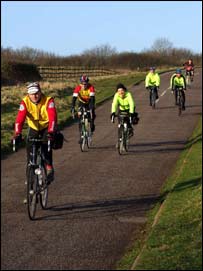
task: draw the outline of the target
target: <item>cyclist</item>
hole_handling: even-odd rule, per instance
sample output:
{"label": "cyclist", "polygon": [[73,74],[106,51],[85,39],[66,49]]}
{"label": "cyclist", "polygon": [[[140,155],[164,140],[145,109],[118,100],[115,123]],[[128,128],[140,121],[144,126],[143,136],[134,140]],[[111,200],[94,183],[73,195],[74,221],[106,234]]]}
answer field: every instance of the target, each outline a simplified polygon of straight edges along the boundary
{"label": "cyclist", "polygon": [[181,90],[183,98],[183,106],[182,110],[185,110],[185,96],[186,84],[186,80],[182,73],[182,70],[181,69],[177,69],[175,74],[172,75],[170,81],[170,86],[172,93],[175,93],[175,105],[178,105],[177,98],[177,88],[182,86],[183,90]]}
{"label": "cyclist", "polygon": [[192,59],[189,59],[188,61],[183,64],[185,71],[187,77],[188,74],[191,78],[191,81],[193,81],[194,75],[194,65]]}
{"label": "cyclist", "polygon": [[[35,83],[30,83],[27,87],[27,95],[22,99],[17,116],[15,122],[14,134],[13,139],[15,139],[17,144],[22,141],[22,131],[25,120],[27,120],[28,126],[28,131],[27,138],[30,137],[38,138],[40,135],[44,141],[42,143],[42,147],[46,163],[47,177],[48,184],[54,180],[54,174],[53,161],[52,150],[48,151],[48,146],[47,139],[50,139],[53,144],[54,139],[54,135],[56,130],[57,120],[57,114],[53,97],[45,96],[42,92],[40,86],[38,82],[33,82]],[[31,146],[27,139],[26,149],[27,149],[27,160],[29,163],[29,158]]]}
{"label": "cyclist", "polygon": [[92,112],[90,118],[91,116],[90,122],[91,132],[93,133],[95,130],[95,126],[94,121],[96,116],[95,113],[95,89],[93,85],[89,83],[89,79],[86,75],[82,75],[80,78],[80,84],[76,86],[73,92],[73,94],[71,110],[72,113],[75,112],[75,108],[77,97],[79,101],[78,106],[79,113],[81,107],[85,107]]}
{"label": "cyclist", "polygon": [[[160,98],[158,96],[158,92],[160,85],[160,78],[159,74],[155,71],[157,69],[154,67],[150,67],[150,71],[149,72],[146,76],[145,81],[145,86],[147,90],[150,90],[150,87],[154,87],[155,85],[156,99]],[[150,98],[149,96],[150,102],[150,106],[152,105],[151,98],[151,90],[150,92]]]}
{"label": "cyclist", "polygon": [[[111,110],[111,119],[114,118],[117,111],[118,110],[120,115],[122,112],[126,112],[129,113],[132,121],[132,124],[137,124],[139,120],[137,111],[136,113],[135,110],[135,103],[132,95],[122,83],[119,83],[116,88],[116,92],[113,99]],[[128,122],[129,131],[129,135],[130,137],[133,136],[133,128],[130,122],[130,118]]]}

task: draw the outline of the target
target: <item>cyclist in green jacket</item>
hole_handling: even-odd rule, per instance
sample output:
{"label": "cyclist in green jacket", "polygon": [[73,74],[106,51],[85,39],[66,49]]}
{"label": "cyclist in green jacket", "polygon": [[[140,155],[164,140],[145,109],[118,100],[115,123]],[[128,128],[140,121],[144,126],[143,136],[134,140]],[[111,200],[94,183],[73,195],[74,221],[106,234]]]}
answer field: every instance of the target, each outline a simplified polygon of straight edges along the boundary
{"label": "cyclist in green jacket", "polygon": [[[158,73],[154,71],[157,69],[154,67],[150,67],[150,71],[149,72],[146,76],[145,81],[145,85],[146,89],[150,90],[151,87],[157,87],[155,88],[156,94],[156,99],[160,98],[158,96],[158,92],[160,85],[160,77]],[[151,91],[149,92],[150,94],[150,106],[152,105],[151,98]]]}
{"label": "cyclist in green jacket", "polygon": [[173,94],[174,92],[175,96],[175,105],[178,105],[177,100],[177,89],[178,87],[182,87],[182,90],[181,90],[183,98],[183,106],[182,110],[185,110],[185,96],[186,84],[186,80],[183,74],[182,73],[181,69],[177,69],[175,74],[172,75],[170,81],[170,87]]}
{"label": "cyclist in green jacket", "polygon": [[117,111],[118,109],[120,115],[122,112],[126,112],[129,113],[130,118],[129,119],[128,126],[130,129],[130,136],[133,136],[133,128],[131,124],[137,124],[139,120],[137,111],[136,113],[135,110],[135,103],[132,95],[122,83],[119,83],[116,88],[117,91],[114,96],[111,109],[111,120],[114,119]]}

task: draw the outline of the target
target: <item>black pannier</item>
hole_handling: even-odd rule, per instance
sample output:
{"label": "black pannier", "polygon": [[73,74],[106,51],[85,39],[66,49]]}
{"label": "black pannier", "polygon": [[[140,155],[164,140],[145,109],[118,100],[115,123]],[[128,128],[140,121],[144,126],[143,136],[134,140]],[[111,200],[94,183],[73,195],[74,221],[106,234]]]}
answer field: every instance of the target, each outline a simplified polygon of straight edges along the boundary
{"label": "black pannier", "polygon": [[54,150],[61,149],[63,147],[64,135],[59,131],[57,131],[54,136],[54,139],[52,147]]}

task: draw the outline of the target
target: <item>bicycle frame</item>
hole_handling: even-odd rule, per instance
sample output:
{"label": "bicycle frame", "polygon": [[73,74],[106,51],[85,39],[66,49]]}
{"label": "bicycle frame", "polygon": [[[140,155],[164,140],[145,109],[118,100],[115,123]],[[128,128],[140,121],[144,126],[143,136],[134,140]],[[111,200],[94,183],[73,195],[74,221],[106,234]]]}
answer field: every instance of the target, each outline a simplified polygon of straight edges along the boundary
{"label": "bicycle frame", "polygon": [[92,133],[91,135],[90,121],[92,114],[91,110],[89,110],[85,107],[80,107],[78,114],[80,115],[79,119],[79,123],[80,139],[80,147],[82,152],[83,152],[89,148],[90,148],[91,142],[92,137],[91,139]]}
{"label": "bicycle frame", "polygon": [[[122,155],[123,153],[128,151],[129,139],[129,130],[128,125],[129,119],[131,123],[131,118],[129,117],[129,113],[125,112],[121,112],[123,113],[116,116],[117,118],[118,116],[118,141],[117,145],[118,147],[118,151],[119,155]],[[112,122],[114,122],[114,119],[112,119]]]}
{"label": "bicycle frame", "polygon": [[[28,214],[30,219],[34,221],[36,210],[36,208],[38,201],[39,198],[42,209],[46,209],[48,197],[48,192],[47,175],[45,165],[44,157],[42,151],[42,144],[39,145],[41,146],[37,146],[38,143],[42,143],[43,139],[33,138],[28,138],[28,142],[32,142],[29,162],[26,169],[27,181],[27,200]],[[50,140],[48,140],[48,150],[49,152],[51,147],[50,144]]]}
{"label": "bicycle frame", "polygon": [[189,88],[191,84],[191,83],[193,79],[193,71],[189,70],[191,71],[187,70],[189,71],[186,70],[185,77],[186,75],[186,84]]}
{"label": "bicycle frame", "polygon": [[176,90],[174,91],[177,91],[177,95],[178,109],[178,115],[180,116],[182,112],[183,104],[183,94],[182,96],[183,87],[176,87]]}

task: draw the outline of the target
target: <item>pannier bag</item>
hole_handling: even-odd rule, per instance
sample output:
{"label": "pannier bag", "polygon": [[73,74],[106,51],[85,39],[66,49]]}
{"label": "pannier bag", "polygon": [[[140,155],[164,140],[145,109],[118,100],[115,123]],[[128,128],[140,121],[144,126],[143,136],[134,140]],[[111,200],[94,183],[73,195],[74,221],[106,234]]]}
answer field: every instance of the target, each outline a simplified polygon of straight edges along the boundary
{"label": "pannier bag", "polygon": [[52,147],[54,150],[61,149],[63,147],[64,135],[59,131],[58,130],[55,134],[53,143]]}

